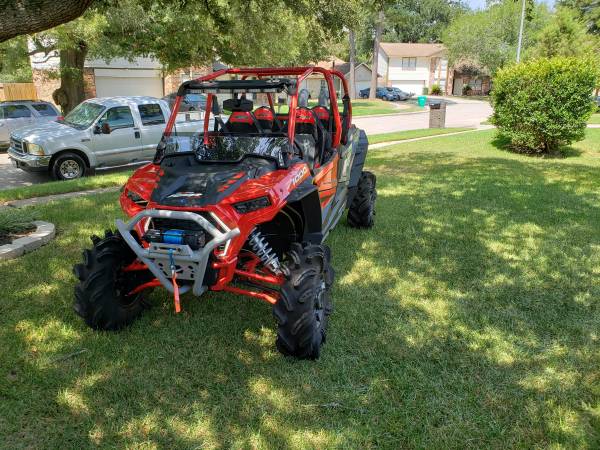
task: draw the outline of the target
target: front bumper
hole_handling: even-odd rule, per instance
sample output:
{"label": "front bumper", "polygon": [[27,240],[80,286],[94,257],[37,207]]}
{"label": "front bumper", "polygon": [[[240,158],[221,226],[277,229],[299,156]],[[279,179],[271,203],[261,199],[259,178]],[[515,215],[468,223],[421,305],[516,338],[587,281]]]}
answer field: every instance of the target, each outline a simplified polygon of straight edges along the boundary
{"label": "front bumper", "polygon": [[49,165],[51,156],[39,156],[33,155],[26,153],[21,153],[16,151],[13,147],[9,147],[8,152],[9,158],[14,161],[17,167],[27,171],[44,171],[48,170]]}
{"label": "front bumper", "polygon": [[[180,294],[192,289],[193,294],[199,296],[207,290],[207,286],[202,285],[210,255],[216,247],[226,243],[240,234],[239,228],[230,229],[216,218],[223,231],[220,230],[204,217],[198,214],[183,211],[161,210],[152,209],[142,211],[135,215],[129,222],[125,223],[121,219],[116,220],[116,225],[120,233],[126,242],[139,258],[169,292],[174,293],[174,286],[169,278],[172,277],[170,262],[172,256],[175,264],[178,279],[193,281],[192,285],[184,285],[179,288]],[[203,248],[194,251],[187,245],[160,243],[151,243],[148,248],[142,247],[131,233],[139,222],[146,218],[162,218],[193,221],[200,225],[204,231],[212,236]]]}

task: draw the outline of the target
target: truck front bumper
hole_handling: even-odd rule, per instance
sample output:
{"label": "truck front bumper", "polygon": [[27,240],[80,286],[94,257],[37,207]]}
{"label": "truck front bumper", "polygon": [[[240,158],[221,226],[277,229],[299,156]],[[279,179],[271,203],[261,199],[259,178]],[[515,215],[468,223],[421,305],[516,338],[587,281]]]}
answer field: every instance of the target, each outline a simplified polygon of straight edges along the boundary
{"label": "truck front bumper", "polygon": [[51,156],[39,156],[33,155],[26,153],[21,153],[16,151],[13,147],[9,147],[8,152],[9,157],[15,165],[17,167],[22,169],[26,171],[47,171],[50,163]]}

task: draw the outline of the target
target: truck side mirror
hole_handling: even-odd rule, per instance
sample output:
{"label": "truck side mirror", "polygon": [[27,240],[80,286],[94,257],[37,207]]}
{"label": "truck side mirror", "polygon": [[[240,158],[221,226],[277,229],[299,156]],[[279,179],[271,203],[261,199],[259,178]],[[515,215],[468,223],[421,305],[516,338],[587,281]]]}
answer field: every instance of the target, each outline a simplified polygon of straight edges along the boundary
{"label": "truck side mirror", "polygon": [[109,134],[111,133],[111,129],[109,124],[106,122],[104,122],[101,127],[101,130],[102,134]]}

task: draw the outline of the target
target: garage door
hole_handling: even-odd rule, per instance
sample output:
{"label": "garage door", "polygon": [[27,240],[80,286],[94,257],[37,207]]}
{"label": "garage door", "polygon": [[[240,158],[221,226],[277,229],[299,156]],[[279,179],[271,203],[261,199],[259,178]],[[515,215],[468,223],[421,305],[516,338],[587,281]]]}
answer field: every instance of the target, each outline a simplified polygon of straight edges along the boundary
{"label": "garage door", "polygon": [[368,88],[370,88],[370,81],[358,81],[354,84],[356,84],[356,91],[358,92],[361,90]]}
{"label": "garage door", "polygon": [[392,84],[393,87],[397,87],[406,92],[415,94],[416,95],[421,95],[423,91],[423,87],[425,86],[425,80],[402,80],[400,81],[393,81]]}
{"label": "garage door", "polygon": [[95,80],[97,97],[124,96],[151,96],[159,98],[163,96],[163,80],[159,77],[138,77],[132,76],[124,77],[96,75]]}

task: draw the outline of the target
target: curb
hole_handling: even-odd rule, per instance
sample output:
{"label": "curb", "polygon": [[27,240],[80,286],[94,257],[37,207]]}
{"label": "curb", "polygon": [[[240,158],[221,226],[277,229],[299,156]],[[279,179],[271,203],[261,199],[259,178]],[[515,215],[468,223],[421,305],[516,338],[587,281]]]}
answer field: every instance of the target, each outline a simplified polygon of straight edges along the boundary
{"label": "curb", "polygon": [[0,246],[0,261],[13,259],[30,252],[48,243],[55,235],[55,227],[52,223],[41,221],[34,221],[33,223],[37,226],[36,231],[26,236],[16,239],[10,244]]}

